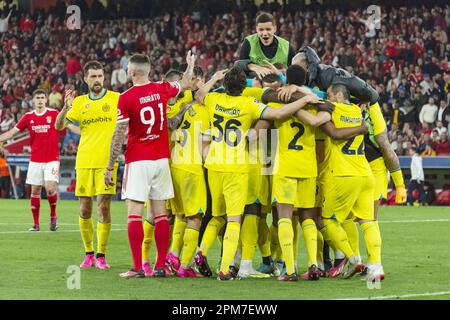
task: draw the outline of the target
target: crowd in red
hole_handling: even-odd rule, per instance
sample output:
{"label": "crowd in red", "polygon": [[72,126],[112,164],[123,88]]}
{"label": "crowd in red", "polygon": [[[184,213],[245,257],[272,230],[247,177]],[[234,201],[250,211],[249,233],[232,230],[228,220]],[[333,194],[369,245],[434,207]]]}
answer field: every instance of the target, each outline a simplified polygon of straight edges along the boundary
{"label": "crowd in red", "polygon": [[[279,35],[289,40],[295,49],[308,45],[316,48],[324,63],[345,68],[366,80],[380,93],[380,101],[393,147],[399,155],[405,155],[412,146],[418,146],[423,155],[450,155],[450,42],[450,6],[418,7],[381,7],[382,16],[374,35],[370,35],[371,26],[364,8],[352,11],[319,6],[307,7],[263,2],[259,8],[246,0],[239,6],[234,1],[213,1],[215,6],[197,4],[182,11],[173,9],[170,14],[163,11],[151,11],[151,19],[142,18],[131,5],[123,16],[140,18],[82,22],[81,30],[70,31],[66,28],[64,7],[55,7],[46,12],[36,11],[33,15],[13,11],[9,18],[7,7],[0,15],[0,47],[2,51],[0,58],[0,133],[10,129],[31,106],[31,93],[37,88],[48,89],[51,108],[61,108],[65,90],[72,87],[80,94],[87,90],[82,78],[82,65],[91,58],[104,62],[106,70],[106,87],[122,92],[127,86],[126,69],[129,55],[135,52],[144,52],[150,56],[153,64],[151,78],[158,81],[167,70],[182,64],[187,49],[195,48],[198,63],[205,71],[207,77],[220,68],[229,67],[238,59],[240,45],[244,36],[254,32],[254,18],[258,10],[268,10],[276,16]],[[121,17],[120,8],[113,14],[95,0],[93,6],[82,10],[88,18],[98,18],[103,12],[113,18]]]}

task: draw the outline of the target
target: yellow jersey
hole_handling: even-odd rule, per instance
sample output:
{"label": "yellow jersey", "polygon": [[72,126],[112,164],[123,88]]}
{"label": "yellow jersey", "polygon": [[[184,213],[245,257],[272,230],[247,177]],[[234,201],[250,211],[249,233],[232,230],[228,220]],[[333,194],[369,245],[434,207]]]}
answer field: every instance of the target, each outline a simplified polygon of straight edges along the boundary
{"label": "yellow jersey", "polygon": [[267,106],[258,100],[251,97],[237,96],[231,96],[225,93],[208,93],[204,99],[204,104],[208,110],[211,126],[210,132],[211,138],[210,148],[205,163],[205,167],[213,171],[226,172],[241,172],[245,173],[249,172],[248,153],[246,135],[256,120],[259,120]]}
{"label": "yellow jersey", "polygon": [[91,169],[98,168],[106,168],[108,164],[110,152],[110,145],[114,131],[115,131],[118,111],[118,102],[120,93],[107,90],[101,97],[93,99],[89,94],[82,95],[77,97],[73,100],[72,107],[66,115],[66,119],[71,122],[78,122],[81,131],[81,135],[76,160],[76,168],[87,168]]}
{"label": "yellow jersey", "polygon": [[[268,151],[267,149],[268,145],[266,146],[266,150],[261,149],[262,145],[267,145],[263,143],[260,138],[264,139],[265,138],[268,144],[270,138],[269,131],[267,131],[265,136],[259,137],[255,140],[249,140],[249,164],[250,172],[258,173],[262,173],[262,167],[269,167],[270,161],[268,157]],[[242,96],[251,97],[261,101],[264,93],[267,88],[253,87],[246,87],[243,91]],[[263,135],[263,131],[258,134]]]}
{"label": "yellow jersey", "polygon": [[262,97],[265,91],[265,89],[257,87],[246,87],[243,91],[241,96],[252,97],[260,101],[262,100]]}
{"label": "yellow jersey", "polygon": [[[278,129],[278,141],[276,150],[275,163],[273,174],[289,177],[300,178],[312,178],[317,177],[317,168],[315,144],[315,127],[306,124],[294,116],[282,121],[278,120],[274,122],[276,129]],[[312,106],[306,106],[305,110],[315,115],[317,114],[317,109]],[[274,108],[280,108],[284,105],[277,103],[269,103],[268,105]]]}
{"label": "yellow jersey", "polygon": [[[191,90],[187,90],[183,92],[183,97],[178,97],[174,103],[168,103],[167,105],[166,114],[169,119],[175,116],[181,109],[184,105],[193,101],[193,95]],[[175,142],[177,138],[176,135],[175,130],[169,130],[169,144],[170,150],[172,150],[174,146]],[[171,161],[171,159],[168,160]]]}
{"label": "yellow jersey", "polygon": [[[329,164],[329,170],[332,176],[371,176],[371,169],[364,153],[364,135],[359,135],[348,140],[333,140],[327,136],[326,144],[326,148],[329,148],[330,155]],[[360,126],[364,120],[359,106],[354,104],[334,103],[335,109],[332,113],[332,121],[336,128],[343,128]]]}
{"label": "yellow jersey", "polygon": [[368,132],[365,136],[365,152],[367,160],[371,162],[379,158],[384,157],[380,149],[375,137],[380,134],[386,130],[386,123],[383,116],[381,109],[378,103],[375,103],[366,110],[364,115],[365,121],[368,127]]}
{"label": "yellow jersey", "polygon": [[182,169],[189,172],[203,174],[203,167],[202,156],[200,152],[202,143],[202,135],[206,135],[210,129],[209,114],[205,107],[197,103],[195,103],[187,110],[180,126],[174,133],[176,138],[172,151],[171,164],[172,167]]}
{"label": "yellow jersey", "polygon": [[[322,142],[323,144],[323,150],[322,161],[317,163],[318,177],[319,179],[323,179],[325,175],[328,171],[329,162],[330,158],[330,145],[325,143],[327,137],[320,128],[316,128],[316,146],[318,141]],[[317,155],[316,153],[316,157],[317,159]],[[316,160],[319,161],[319,159]]]}

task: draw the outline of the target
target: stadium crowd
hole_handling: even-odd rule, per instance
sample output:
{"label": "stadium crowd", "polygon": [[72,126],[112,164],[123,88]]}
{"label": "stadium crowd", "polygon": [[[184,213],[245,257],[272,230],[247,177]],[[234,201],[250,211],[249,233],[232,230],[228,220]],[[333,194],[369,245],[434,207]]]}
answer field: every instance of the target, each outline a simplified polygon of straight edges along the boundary
{"label": "stadium crowd", "polygon": [[[231,66],[238,58],[243,35],[253,33],[255,14],[260,10],[272,11],[277,21],[279,35],[288,40],[296,50],[305,45],[315,48],[320,55],[323,63],[342,67],[366,80],[379,92],[382,109],[387,123],[392,146],[398,155],[408,155],[408,149],[414,146],[419,147],[421,154],[428,156],[450,155],[450,38],[450,6],[383,8],[380,28],[372,38],[365,24],[367,16],[362,9],[346,12],[340,9],[324,9],[320,7],[297,7],[293,4],[283,6],[265,1],[258,7],[245,0],[240,6],[233,1],[216,1],[218,6],[191,5],[191,11],[158,14],[167,9],[162,2],[158,8],[139,7],[139,1],[127,7],[115,7],[105,8],[96,0],[91,7],[82,6],[83,18],[92,20],[82,22],[82,31],[68,31],[65,22],[65,5],[61,0],[48,13],[38,9],[32,15],[4,6],[0,16],[0,45],[2,53],[0,57],[0,133],[9,130],[31,107],[31,93],[38,88],[48,89],[50,107],[61,109],[65,92],[69,87],[86,94],[87,88],[82,78],[82,66],[87,60],[96,59],[104,62],[106,70],[106,87],[121,92],[127,88],[126,69],[128,59],[133,52],[143,52],[150,56],[153,64],[151,74],[152,80],[159,80],[164,73],[182,63],[187,49],[194,48],[198,57],[198,65],[205,69],[207,79],[217,70]],[[61,148],[63,153],[75,154],[77,138],[67,136]],[[121,16],[140,19],[94,21],[102,15],[112,19]],[[84,1],[74,1],[81,5]]]}

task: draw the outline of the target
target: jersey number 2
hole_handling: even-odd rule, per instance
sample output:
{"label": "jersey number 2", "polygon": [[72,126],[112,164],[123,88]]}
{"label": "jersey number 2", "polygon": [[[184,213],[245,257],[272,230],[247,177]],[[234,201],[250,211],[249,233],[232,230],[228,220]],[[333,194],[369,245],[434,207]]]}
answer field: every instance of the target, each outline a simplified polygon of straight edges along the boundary
{"label": "jersey number 2", "polygon": [[303,150],[303,146],[301,145],[297,145],[297,142],[305,132],[305,128],[301,123],[297,122],[294,122],[290,124],[291,128],[296,128],[299,130],[298,131],[290,142],[288,146],[289,151],[290,150],[294,150],[299,151]]}

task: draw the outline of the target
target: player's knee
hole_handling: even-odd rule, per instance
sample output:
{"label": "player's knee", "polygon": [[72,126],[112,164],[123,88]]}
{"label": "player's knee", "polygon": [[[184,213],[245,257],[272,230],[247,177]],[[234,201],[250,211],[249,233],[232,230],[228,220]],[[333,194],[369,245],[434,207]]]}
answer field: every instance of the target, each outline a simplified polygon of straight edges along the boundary
{"label": "player's knee", "polygon": [[232,222],[241,223],[241,217],[240,215],[238,216],[231,216],[227,217],[227,222]]}
{"label": "player's knee", "polygon": [[109,215],[110,211],[110,204],[107,202],[102,202],[97,205],[97,209],[100,217],[100,215]]}
{"label": "player's knee", "polygon": [[81,204],[80,207],[80,217],[84,219],[87,219],[91,217],[92,215],[92,205],[88,204]]}
{"label": "player's knee", "polygon": [[202,215],[198,214],[200,215],[190,216],[192,217],[187,217],[187,228],[189,228],[199,230],[199,229],[201,225],[202,219]]}

